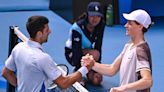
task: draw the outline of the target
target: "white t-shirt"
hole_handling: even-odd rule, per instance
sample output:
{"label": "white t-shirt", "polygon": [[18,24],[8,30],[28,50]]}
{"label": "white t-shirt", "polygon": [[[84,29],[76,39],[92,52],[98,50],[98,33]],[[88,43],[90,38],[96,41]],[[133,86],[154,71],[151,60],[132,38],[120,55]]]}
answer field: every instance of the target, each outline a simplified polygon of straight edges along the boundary
{"label": "white t-shirt", "polygon": [[[133,43],[130,43],[126,44],[121,54],[123,56],[120,68],[120,85],[123,85],[134,82],[138,80],[139,80],[139,70],[140,72],[143,68],[149,71],[151,71],[151,59],[150,50],[147,43],[146,42],[142,42],[138,44],[134,47],[132,47]],[[128,92],[136,92],[136,90],[134,91],[125,91]]]}
{"label": "white t-shirt", "polygon": [[53,80],[54,80],[58,78],[61,74],[61,72],[54,63],[54,62],[50,56],[46,53],[43,51],[42,47],[39,43],[32,41],[28,40],[30,41],[24,42],[20,42],[19,44],[15,46],[11,53],[11,54],[7,60],[6,59],[5,65],[7,68],[11,70],[16,72],[17,78],[17,83],[18,89],[17,87],[18,92],[40,92],[41,89],[43,84],[48,80],[46,79]]}

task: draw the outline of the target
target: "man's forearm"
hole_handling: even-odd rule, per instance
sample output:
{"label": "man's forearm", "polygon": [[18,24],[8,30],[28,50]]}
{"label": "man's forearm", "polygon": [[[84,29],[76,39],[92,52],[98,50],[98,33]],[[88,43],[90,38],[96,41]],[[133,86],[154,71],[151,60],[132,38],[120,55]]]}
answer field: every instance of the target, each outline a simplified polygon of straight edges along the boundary
{"label": "man's forearm", "polygon": [[10,70],[5,67],[2,72],[2,76],[12,85],[16,87],[17,85],[17,79],[14,72]]}
{"label": "man's forearm", "polygon": [[77,81],[80,81],[82,77],[82,75],[79,71],[75,71],[77,72],[70,74],[67,76],[61,76],[57,79],[53,81],[60,87],[60,88],[65,89],[67,88]]}
{"label": "man's forearm", "polygon": [[141,74],[142,78],[141,79],[137,81],[126,85],[126,88],[129,90],[134,90],[132,89],[138,90],[147,89],[145,88],[150,88],[152,85],[152,80],[153,82],[151,75],[151,73],[150,72],[145,70],[146,71],[141,71]]}
{"label": "man's forearm", "polygon": [[12,85],[16,87],[17,85],[17,78],[15,77],[8,77],[7,79],[11,85]]}
{"label": "man's forearm", "polygon": [[122,85],[127,87],[125,87],[126,89],[127,90],[142,90],[148,88],[150,88],[152,84],[151,82],[153,81],[149,80],[146,80],[142,79],[138,81],[136,81],[136,82],[125,85]]}
{"label": "man's forearm", "polygon": [[101,74],[109,76],[113,76],[114,75],[114,71],[112,70],[115,70],[111,68],[113,67],[109,64],[100,64],[95,62],[94,67],[93,65],[92,69],[100,73]]}

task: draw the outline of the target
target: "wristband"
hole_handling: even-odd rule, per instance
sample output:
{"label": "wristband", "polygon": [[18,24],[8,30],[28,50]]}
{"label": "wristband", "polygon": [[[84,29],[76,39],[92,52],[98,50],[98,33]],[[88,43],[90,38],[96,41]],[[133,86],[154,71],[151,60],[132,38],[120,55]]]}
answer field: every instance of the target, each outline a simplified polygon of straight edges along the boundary
{"label": "wristband", "polygon": [[79,69],[77,70],[83,75],[81,76],[85,76],[88,72],[88,70],[86,66],[83,66]]}

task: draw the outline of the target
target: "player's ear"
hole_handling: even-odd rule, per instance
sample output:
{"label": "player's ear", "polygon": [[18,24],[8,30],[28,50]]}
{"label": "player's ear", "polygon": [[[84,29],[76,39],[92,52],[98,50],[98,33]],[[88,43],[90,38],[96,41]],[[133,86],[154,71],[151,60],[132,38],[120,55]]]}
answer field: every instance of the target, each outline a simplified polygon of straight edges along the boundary
{"label": "player's ear", "polygon": [[36,35],[36,36],[40,38],[41,36],[42,38],[42,32],[40,31],[38,31]]}
{"label": "player's ear", "polygon": [[41,32],[43,31],[38,31],[37,34],[38,37],[41,37],[43,33]]}

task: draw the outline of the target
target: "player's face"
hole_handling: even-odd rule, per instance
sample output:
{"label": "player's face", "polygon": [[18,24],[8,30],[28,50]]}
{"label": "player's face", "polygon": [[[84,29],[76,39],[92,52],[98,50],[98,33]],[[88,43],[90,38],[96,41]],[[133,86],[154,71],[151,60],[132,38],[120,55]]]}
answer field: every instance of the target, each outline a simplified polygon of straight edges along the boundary
{"label": "player's face", "polygon": [[89,16],[88,19],[89,19],[89,23],[93,26],[94,26],[94,27],[98,25],[101,20],[101,17],[99,16]]}
{"label": "player's face", "polygon": [[142,29],[141,25],[136,24],[136,22],[131,20],[128,20],[124,27],[126,28],[126,35],[133,37],[135,37],[138,33],[139,32],[142,30],[141,27]]}
{"label": "player's face", "polygon": [[47,42],[48,40],[48,36],[51,32],[51,30],[49,28],[48,24],[46,24],[45,27],[42,32],[42,42]]}

